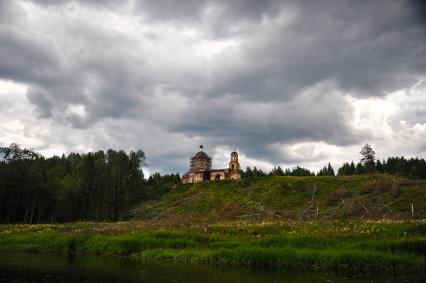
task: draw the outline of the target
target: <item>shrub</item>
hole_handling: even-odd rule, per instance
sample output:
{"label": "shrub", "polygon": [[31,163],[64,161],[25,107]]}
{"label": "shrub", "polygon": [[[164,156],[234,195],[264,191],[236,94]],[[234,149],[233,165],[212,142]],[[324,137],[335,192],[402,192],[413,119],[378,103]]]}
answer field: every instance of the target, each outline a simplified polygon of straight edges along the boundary
{"label": "shrub", "polygon": [[351,191],[345,188],[342,188],[335,191],[331,194],[329,196],[327,200],[327,204],[334,204],[344,198],[351,195]]}

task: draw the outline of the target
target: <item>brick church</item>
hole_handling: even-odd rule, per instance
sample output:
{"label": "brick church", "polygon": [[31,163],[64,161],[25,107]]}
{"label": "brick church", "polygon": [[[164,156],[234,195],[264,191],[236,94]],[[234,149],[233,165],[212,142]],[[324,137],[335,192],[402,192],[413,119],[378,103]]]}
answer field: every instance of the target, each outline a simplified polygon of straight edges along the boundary
{"label": "brick church", "polygon": [[195,183],[204,181],[215,180],[237,180],[241,178],[240,171],[240,166],[238,160],[238,154],[235,149],[235,151],[231,152],[231,158],[229,164],[229,168],[221,169],[212,169],[212,164],[211,159],[203,150],[203,145],[200,145],[200,151],[198,152],[191,158],[189,171],[181,177],[183,183]]}

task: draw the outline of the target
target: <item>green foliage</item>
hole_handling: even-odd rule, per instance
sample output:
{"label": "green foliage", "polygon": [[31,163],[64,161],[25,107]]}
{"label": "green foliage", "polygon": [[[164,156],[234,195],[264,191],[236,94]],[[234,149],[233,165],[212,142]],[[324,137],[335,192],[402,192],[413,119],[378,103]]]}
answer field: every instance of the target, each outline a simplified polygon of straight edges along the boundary
{"label": "green foliage", "polygon": [[145,164],[145,153],[140,150],[127,154],[123,151],[108,150],[106,153],[102,151],[84,154],[71,153],[68,156],[45,158],[29,149],[22,149],[17,145],[12,144],[10,147],[0,148],[0,223],[34,223],[57,222],[84,220],[118,220],[128,215],[129,209],[144,199],[146,195],[141,167]]}
{"label": "green foliage", "polygon": [[163,195],[169,192],[179,184],[181,183],[181,179],[178,173],[174,174],[170,174],[162,175],[158,172],[154,172],[156,173],[151,174],[146,183],[146,194],[148,199],[157,199]]}
{"label": "green foliage", "polygon": [[274,167],[271,171],[269,175],[272,176],[284,176],[285,174],[285,173],[279,165],[278,167]]}
{"label": "green foliage", "polygon": [[[256,177],[275,176],[315,176],[315,174],[308,169],[298,166],[295,167],[291,169],[287,167],[284,171],[280,166],[277,166],[272,169],[269,173],[266,173],[260,169],[248,167],[247,166],[246,171],[242,170],[241,171],[241,177],[244,178]],[[332,167],[331,170],[333,170]]]}
{"label": "green foliage", "polygon": [[338,175],[351,175],[355,174],[356,168],[354,163],[353,160],[350,164],[348,163],[344,163],[342,167],[338,169]]}
{"label": "green foliage", "polygon": [[257,169],[255,165],[252,170],[251,167],[248,166],[245,172],[241,170],[241,176],[242,178],[257,177],[265,177],[266,175],[267,174],[260,169]]}
{"label": "green foliage", "polygon": [[351,164],[345,163],[338,170],[338,175],[368,174],[375,173],[397,175],[412,179],[426,179],[426,162],[424,159],[414,158],[407,159],[403,156],[399,157],[390,157],[385,161],[376,160],[374,151],[370,145],[366,144],[361,150],[361,161],[355,166],[352,160]]}
{"label": "green foliage", "polygon": [[315,174],[308,169],[302,167],[296,166],[291,171],[288,169],[286,169],[285,176],[315,176]]}
{"label": "green foliage", "polygon": [[371,146],[368,143],[364,145],[360,152],[361,156],[361,162],[362,166],[368,174],[369,173],[374,173],[375,171],[375,152]]}
{"label": "green foliage", "polygon": [[328,166],[326,166],[319,171],[317,175],[318,176],[335,176],[334,169],[332,167],[330,163],[328,163]]}
{"label": "green foliage", "polygon": [[414,158],[407,159],[403,157],[390,157],[386,160],[381,161],[377,160],[373,166],[372,163],[365,165],[358,163],[355,168],[353,161],[351,164],[347,163],[344,163],[341,168],[338,169],[338,175],[343,175],[364,174],[374,172],[401,176],[412,179],[426,179],[426,162],[424,159]]}

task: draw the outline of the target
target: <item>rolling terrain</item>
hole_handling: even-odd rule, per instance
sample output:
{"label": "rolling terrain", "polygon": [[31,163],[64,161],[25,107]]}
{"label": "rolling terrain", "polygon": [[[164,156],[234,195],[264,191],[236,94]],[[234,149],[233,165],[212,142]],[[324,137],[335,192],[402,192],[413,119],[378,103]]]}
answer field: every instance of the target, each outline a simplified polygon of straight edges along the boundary
{"label": "rolling terrain", "polygon": [[194,184],[176,184],[169,192],[158,199],[145,202],[132,211],[131,216],[146,221],[154,221],[187,224],[200,222],[211,223],[222,221],[245,221],[306,220],[379,219],[407,220],[412,218],[421,219],[426,217],[426,181],[410,180],[388,175],[361,175],[329,177],[294,177],[282,176],[244,179],[239,181],[206,182]]}

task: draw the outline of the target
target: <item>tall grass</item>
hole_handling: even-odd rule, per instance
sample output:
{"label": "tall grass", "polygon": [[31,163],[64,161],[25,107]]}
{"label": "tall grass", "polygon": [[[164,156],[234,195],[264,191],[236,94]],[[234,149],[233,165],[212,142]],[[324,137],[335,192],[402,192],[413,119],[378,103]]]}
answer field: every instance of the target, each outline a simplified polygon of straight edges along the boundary
{"label": "tall grass", "polygon": [[[156,228],[129,231],[129,226],[125,223],[83,223],[63,225],[58,227],[47,225],[45,231],[26,225],[20,226],[0,225],[0,250],[89,254],[129,256],[136,260],[172,260],[190,262],[197,262],[254,267],[271,268],[340,270],[377,271],[391,270],[397,272],[425,271],[426,246],[425,223],[421,221],[414,223],[356,221],[358,222],[333,222],[323,223],[311,222],[251,223],[233,222],[213,224],[207,230],[202,227],[182,228]],[[123,227],[121,234],[118,227]]]}

